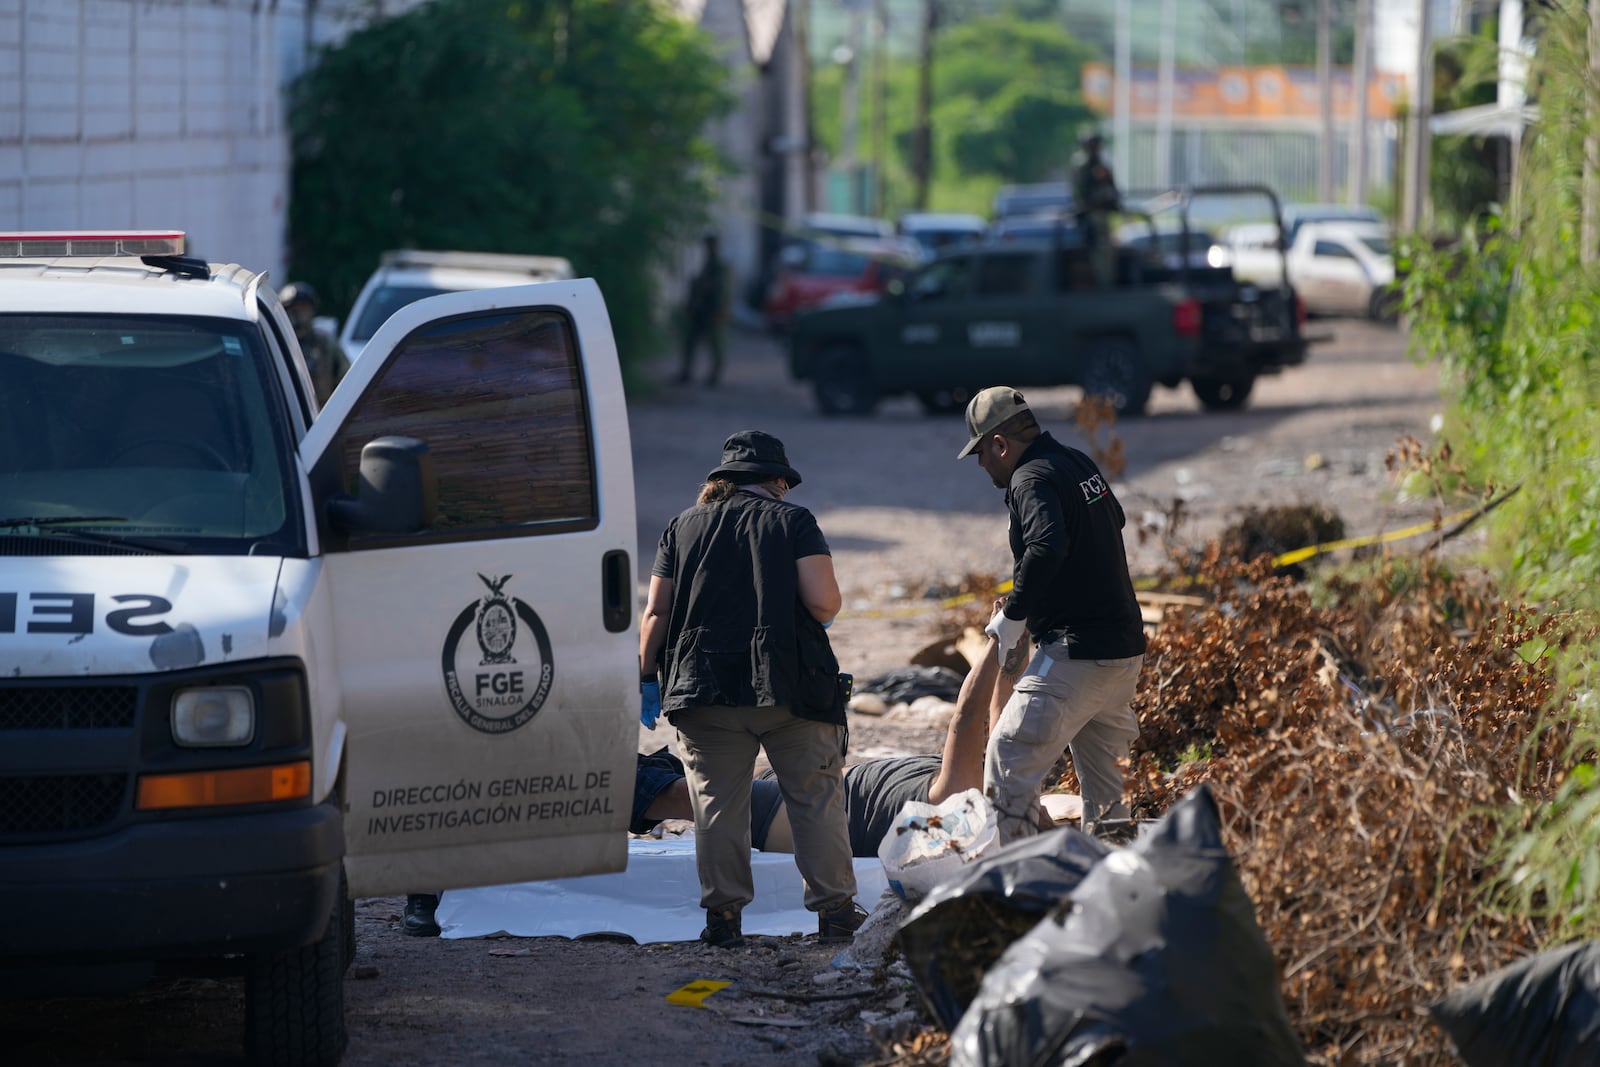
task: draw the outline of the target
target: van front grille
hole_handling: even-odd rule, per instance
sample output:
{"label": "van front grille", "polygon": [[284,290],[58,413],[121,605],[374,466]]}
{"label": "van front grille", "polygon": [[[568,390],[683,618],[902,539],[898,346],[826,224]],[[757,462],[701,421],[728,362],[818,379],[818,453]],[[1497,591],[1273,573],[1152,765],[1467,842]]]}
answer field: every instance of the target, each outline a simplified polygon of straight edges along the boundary
{"label": "van front grille", "polygon": [[90,774],[0,777],[0,835],[23,834],[55,834],[90,830],[115,820],[123,807],[128,776],[124,774]]}
{"label": "van front grille", "polygon": [[11,687],[0,683],[0,730],[63,730],[132,728],[136,720],[138,689],[132,686],[76,685]]}

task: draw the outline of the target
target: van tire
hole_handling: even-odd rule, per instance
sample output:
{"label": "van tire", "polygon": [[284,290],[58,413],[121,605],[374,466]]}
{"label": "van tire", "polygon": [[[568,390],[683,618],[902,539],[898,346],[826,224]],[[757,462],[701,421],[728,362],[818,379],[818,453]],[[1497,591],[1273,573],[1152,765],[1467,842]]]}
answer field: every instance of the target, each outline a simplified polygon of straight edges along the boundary
{"label": "van tire", "polygon": [[1231,378],[1199,377],[1192,379],[1191,385],[1196,396],[1206,411],[1235,411],[1244,407],[1252,391],[1255,378],[1251,375],[1242,375]]}
{"label": "van tire", "polygon": [[353,936],[353,903],[348,900],[342,876],[338,895],[322,936],[315,943],[288,951],[251,956],[247,959],[245,990],[245,1051],[252,1065],[331,1067],[339,1063],[346,1046],[343,980]]}
{"label": "van tire", "polygon": [[857,347],[846,345],[835,345],[825,349],[819,354],[813,378],[815,400],[819,411],[826,415],[847,415],[868,414],[874,409],[879,398],[879,392],[865,364],[864,354]]}
{"label": "van tire", "polygon": [[1138,416],[1145,412],[1153,384],[1141,352],[1133,340],[1123,337],[1105,337],[1090,342],[1083,357],[1082,386],[1086,397],[1098,397],[1108,401],[1119,416]]}

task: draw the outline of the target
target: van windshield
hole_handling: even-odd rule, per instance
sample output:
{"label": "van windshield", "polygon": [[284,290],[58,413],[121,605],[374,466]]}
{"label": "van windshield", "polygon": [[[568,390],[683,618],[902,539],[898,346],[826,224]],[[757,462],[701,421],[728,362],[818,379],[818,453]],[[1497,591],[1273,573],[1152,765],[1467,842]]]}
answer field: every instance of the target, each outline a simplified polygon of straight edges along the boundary
{"label": "van windshield", "polygon": [[398,310],[416,301],[451,291],[440,287],[422,286],[395,286],[383,285],[374,290],[365,305],[351,332],[351,340],[366,341]]}
{"label": "van windshield", "polygon": [[218,319],[154,316],[0,314],[0,555],[64,555],[146,550],[184,554],[305,554],[291,444],[285,431],[285,402],[257,330],[249,323]]}

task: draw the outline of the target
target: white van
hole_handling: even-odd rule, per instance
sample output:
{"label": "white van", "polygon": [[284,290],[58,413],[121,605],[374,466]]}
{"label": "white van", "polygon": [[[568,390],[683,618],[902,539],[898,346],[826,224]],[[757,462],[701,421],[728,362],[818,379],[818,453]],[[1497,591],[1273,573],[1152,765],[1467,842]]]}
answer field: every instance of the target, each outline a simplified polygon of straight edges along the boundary
{"label": "white van", "polygon": [[182,234],[0,234],[0,798],[0,894],[12,918],[0,928],[0,984],[29,991],[132,985],[175,961],[225,957],[246,974],[248,1051],[257,1061],[336,1063],[344,1045],[342,975],[353,949],[353,898],[623,870],[637,737],[634,487],[621,377],[606,308],[591,279],[441,295],[397,310],[319,413],[291,327],[262,274],[182,257]]}
{"label": "white van", "polygon": [[449,251],[394,250],[384,253],[377,268],[362,287],[338,336],[347,359],[353,364],[379,327],[397,310],[417,300],[444,293],[570,279],[575,275],[570,262],[565,257]]}

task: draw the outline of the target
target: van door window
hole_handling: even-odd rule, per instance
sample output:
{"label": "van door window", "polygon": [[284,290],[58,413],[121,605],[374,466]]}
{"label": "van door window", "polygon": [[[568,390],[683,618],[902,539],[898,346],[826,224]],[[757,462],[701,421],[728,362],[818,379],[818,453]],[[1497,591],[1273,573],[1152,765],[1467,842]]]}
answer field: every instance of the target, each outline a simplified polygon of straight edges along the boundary
{"label": "van door window", "polygon": [[503,534],[512,528],[528,534],[593,529],[598,523],[597,489],[582,371],[571,325],[563,314],[538,310],[473,315],[427,324],[400,342],[387,366],[358,401],[338,441],[346,490],[355,487],[362,445],[375,438],[392,434],[420,439],[428,444],[438,485],[438,517],[432,528],[400,541],[451,540]]}

